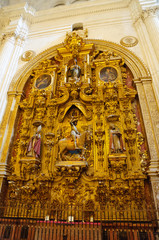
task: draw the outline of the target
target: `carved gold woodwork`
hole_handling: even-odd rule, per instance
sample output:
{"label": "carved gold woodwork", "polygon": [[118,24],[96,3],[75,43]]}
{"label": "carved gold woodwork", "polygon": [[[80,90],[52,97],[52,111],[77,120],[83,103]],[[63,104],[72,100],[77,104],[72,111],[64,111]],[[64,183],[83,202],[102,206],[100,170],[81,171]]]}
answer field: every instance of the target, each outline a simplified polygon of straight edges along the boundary
{"label": "carved gold woodwork", "polygon": [[[21,100],[19,107],[19,118],[15,130],[12,149],[8,160],[11,172],[11,174],[8,178],[9,187],[8,192],[8,201],[21,201],[28,202],[32,200],[37,203],[44,203],[48,202],[57,208],[59,204],[84,204],[87,216],[87,211],[91,210],[93,215],[93,208],[98,205],[104,209],[109,203],[114,208],[123,209],[129,206],[134,207],[143,208],[145,203],[144,186],[144,182],[149,159],[146,147],[143,151],[142,145],[145,141],[142,133],[137,131],[137,117],[134,112],[133,104],[137,93],[135,89],[126,87],[126,70],[124,59],[116,53],[109,49],[106,51],[96,51],[94,44],[86,44],[84,39],[74,33],[68,34],[62,48],[57,49],[57,55],[41,62],[32,70],[31,79],[32,87],[29,95]],[[51,76],[51,83],[45,84],[46,79],[41,79],[44,83],[43,88],[37,88],[36,82],[39,76]],[[31,141],[36,137],[40,126],[40,138],[41,142],[37,148]],[[28,145],[31,143],[30,147],[34,153],[34,157],[29,156],[28,151]]]}

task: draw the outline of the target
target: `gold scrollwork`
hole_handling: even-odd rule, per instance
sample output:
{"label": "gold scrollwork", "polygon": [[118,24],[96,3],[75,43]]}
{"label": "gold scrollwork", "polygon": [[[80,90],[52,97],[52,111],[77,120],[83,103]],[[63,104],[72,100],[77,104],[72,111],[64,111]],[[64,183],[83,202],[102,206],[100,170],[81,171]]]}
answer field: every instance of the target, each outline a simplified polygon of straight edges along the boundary
{"label": "gold scrollwork", "polygon": [[[137,91],[131,87],[130,89],[126,84],[127,74],[123,57],[113,50],[107,49],[98,51],[92,43],[86,44],[85,40],[75,32],[67,34],[64,46],[58,49],[55,56],[41,61],[32,71],[30,85],[25,87],[26,94],[19,104],[19,117],[13,140],[13,146],[10,155],[10,162],[9,163],[11,174],[8,178],[9,190],[7,197],[8,201],[32,201],[37,203],[48,202],[57,208],[61,203],[72,204],[84,204],[85,208],[85,217],[88,217],[89,210],[94,218],[93,209],[97,206],[104,208],[109,204],[114,210],[116,206],[120,210],[129,205],[133,208],[135,204],[141,209],[144,205],[145,201],[144,188],[145,173],[147,169],[148,158],[146,146],[144,150],[141,147],[145,139],[137,130],[137,117],[134,112],[133,105]],[[41,128],[40,132],[37,130]]]}

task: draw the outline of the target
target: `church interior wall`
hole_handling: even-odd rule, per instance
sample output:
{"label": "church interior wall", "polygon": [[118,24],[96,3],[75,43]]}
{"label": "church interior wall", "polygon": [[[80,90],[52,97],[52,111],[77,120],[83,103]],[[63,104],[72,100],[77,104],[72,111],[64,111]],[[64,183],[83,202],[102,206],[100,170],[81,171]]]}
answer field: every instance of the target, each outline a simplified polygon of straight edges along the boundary
{"label": "church interior wall", "polygon": [[[0,49],[0,60],[3,67],[0,82],[0,86],[4,91],[0,98],[1,102],[0,106],[2,106],[0,116],[0,120],[3,133],[0,140],[0,156],[6,156],[5,160],[1,158],[0,169],[0,176],[2,180],[8,174],[6,169],[7,149],[3,149],[5,142],[2,138],[7,139],[7,136],[13,137],[14,125],[10,119],[15,120],[19,102],[22,94],[16,90],[12,93],[12,85],[15,80],[19,81],[19,77],[23,75],[22,70],[28,67],[30,62],[36,65],[35,59],[48,49],[59,44],[63,43],[67,32],[71,32],[73,23],[83,23],[83,28],[88,30],[88,39],[109,41],[112,43],[118,44],[121,48],[121,38],[133,36],[138,40],[138,44],[134,46],[123,47],[127,50],[129,50],[139,58],[144,66],[146,65],[147,75],[137,74],[138,78],[134,80],[138,92],[141,110],[143,117],[148,140],[148,144],[150,149],[151,164],[148,173],[151,179],[153,193],[156,209],[159,205],[159,199],[158,195],[159,185],[159,180],[158,176],[159,170],[158,144],[159,140],[158,128],[159,124],[158,115],[158,100],[159,102],[158,87],[159,71],[157,70],[158,62],[158,56],[154,46],[147,31],[144,36],[142,35],[146,30],[146,27],[142,28],[138,27],[140,23],[133,19],[130,5],[124,4],[128,1],[117,1],[116,5],[111,1],[104,1],[100,0],[99,2],[95,1],[91,1],[62,6],[45,10],[35,11],[31,8],[25,9],[25,4],[21,4],[13,6],[7,6],[2,9],[2,14],[7,12],[10,22],[1,24],[1,36],[3,43]],[[3,54],[5,47],[6,41],[2,36],[16,31],[19,35],[25,36],[17,40],[11,39],[9,44],[13,44],[10,52]],[[31,50],[35,52],[35,56],[27,61],[23,61],[21,57],[23,53]],[[151,6],[156,5],[156,1],[148,1]],[[7,98],[7,94],[8,88],[10,91]],[[3,118],[4,113],[7,118]],[[137,0],[129,2],[132,3]],[[148,45],[150,48],[146,49]],[[22,12],[22,18],[20,15]],[[134,56],[134,61],[136,61]]]}
{"label": "church interior wall", "polygon": [[[110,41],[119,44],[121,39],[126,36],[130,36],[132,35],[137,38],[137,34],[133,25],[131,19],[130,13],[128,8],[123,9],[119,9],[106,12],[92,13],[82,14],[75,16],[68,16],[61,18],[55,18],[54,15],[49,19],[45,21],[40,20],[38,23],[39,16],[35,16],[35,20],[33,22],[30,27],[28,38],[26,41],[23,51],[24,52],[28,50],[33,50],[38,54],[41,52],[54,45],[60,44],[63,40],[65,36],[65,33],[71,31],[72,27],[74,23],[82,22],[84,28],[88,30],[88,38],[93,39],[98,39]],[[144,62],[144,59],[141,48],[139,44],[129,49],[142,58]],[[45,15],[44,12],[48,15],[46,10],[38,14],[41,15]],[[19,60],[19,64],[18,68],[25,64],[20,61]],[[66,6],[66,11],[71,6]],[[59,9],[59,16],[61,11]]]}

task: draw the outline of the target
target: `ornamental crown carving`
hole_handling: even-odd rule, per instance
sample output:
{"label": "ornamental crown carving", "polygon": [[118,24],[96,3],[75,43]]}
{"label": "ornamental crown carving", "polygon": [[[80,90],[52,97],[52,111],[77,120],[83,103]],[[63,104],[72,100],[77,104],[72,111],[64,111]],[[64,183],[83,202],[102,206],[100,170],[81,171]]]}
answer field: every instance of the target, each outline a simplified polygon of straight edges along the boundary
{"label": "ornamental crown carving", "polygon": [[65,43],[65,47],[72,53],[73,57],[77,57],[78,55],[81,50],[81,49],[85,44],[83,38],[78,35],[78,33],[74,32],[70,33],[67,33],[66,36]]}
{"label": "ornamental crown carving", "polygon": [[156,16],[156,18],[159,11],[159,6],[154,6],[156,7],[151,7],[146,9],[142,11],[142,15],[141,16],[143,20],[144,20],[149,17],[152,17]]}

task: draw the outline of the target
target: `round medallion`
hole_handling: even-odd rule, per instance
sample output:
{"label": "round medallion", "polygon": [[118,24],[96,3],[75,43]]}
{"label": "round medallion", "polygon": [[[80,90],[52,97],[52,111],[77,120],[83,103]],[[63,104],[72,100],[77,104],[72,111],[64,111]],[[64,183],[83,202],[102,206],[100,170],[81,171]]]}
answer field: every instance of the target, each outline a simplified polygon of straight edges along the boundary
{"label": "round medallion", "polygon": [[101,69],[100,74],[100,78],[101,80],[106,82],[110,82],[114,81],[117,77],[117,72],[115,68],[111,67],[103,67],[105,68]]}
{"label": "round medallion", "polygon": [[138,41],[136,37],[131,36],[127,36],[127,37],[122,38],[120,42],[120,44],[126,47],[132,47],[136,45],[137,45]]}
{"label": "round medallion", "polygon": [[35,87],[39,89],[39,90],[42,89],[46,88],[47,87],[51,84],[51,75],[47,74],[44,74],[40,76],[36,79]]}
{"label": "round medallion", "polygon": [[29,50],[25,52],[21,55],[21,60],[24,61],[28,61],[32,59],[35,55],[35,52],[31,50]]}

